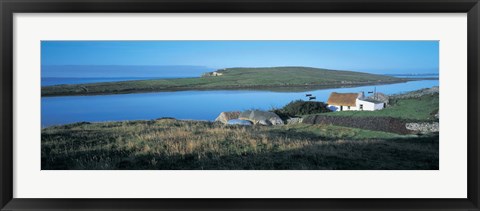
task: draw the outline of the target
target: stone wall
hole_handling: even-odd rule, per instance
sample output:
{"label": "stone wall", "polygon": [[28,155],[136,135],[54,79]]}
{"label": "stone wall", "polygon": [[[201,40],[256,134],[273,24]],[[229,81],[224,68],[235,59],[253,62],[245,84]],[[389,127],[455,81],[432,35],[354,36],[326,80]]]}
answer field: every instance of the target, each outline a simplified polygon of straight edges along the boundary
{"label": "stone wall", "polygon": [[420,123],[406,123],[406,128],[409,130],[415,131],[421,133],[428,133],[439,132],[439,123],[437,122],[427,123],[429,122],[424,122]]}
{"label": "stone wall", "polygon": [[315,115],[310,115],[312,116],[305,117],[302,122],[308,124],[329,124],[348,127],[358,128],[362,129],[387,132],[401,134],[410,134],[414,132],[406,128],[406,122],[400,119],[389,117],[353,117],[337,116]]}

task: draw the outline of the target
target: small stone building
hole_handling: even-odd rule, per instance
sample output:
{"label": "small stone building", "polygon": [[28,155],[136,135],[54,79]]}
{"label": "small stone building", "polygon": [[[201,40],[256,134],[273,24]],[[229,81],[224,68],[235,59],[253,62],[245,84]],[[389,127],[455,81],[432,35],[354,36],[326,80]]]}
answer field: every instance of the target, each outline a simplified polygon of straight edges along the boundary
{"label": "small stone building", "polygon": [[351,110],[358,111],[369,111],[380,110],[385,107],[385,103],[376,100],[365,98],[363,92],[357,93],[342,93],[332,92],[327,102],[328,108],[334,111],[347,111]]}

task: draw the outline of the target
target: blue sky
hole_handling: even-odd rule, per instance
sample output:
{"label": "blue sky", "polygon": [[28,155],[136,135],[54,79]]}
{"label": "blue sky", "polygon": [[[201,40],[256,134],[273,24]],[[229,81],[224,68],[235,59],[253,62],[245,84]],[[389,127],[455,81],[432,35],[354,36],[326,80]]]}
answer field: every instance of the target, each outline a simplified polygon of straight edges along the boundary
{"label": "blue sky", "polygon": [[57,65],[185,65],[204,66],[214,68],[243,67],[301,66],[389,74],[418,73],[438,73],[439,61],[439,41],[41,41],[41,58],[42,66]]}

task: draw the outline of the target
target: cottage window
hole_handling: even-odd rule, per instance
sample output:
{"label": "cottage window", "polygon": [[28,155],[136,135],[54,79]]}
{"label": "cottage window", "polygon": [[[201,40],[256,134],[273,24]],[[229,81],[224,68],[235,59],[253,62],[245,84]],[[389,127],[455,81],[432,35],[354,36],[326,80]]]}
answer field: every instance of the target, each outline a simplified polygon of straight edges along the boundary
{"label": "cottage window", "polygon": [[359,106],[360,110],[363,110],[363,104],[360,104]]}
{"label": "cottage window", "polygon": [[350,110],[350,106],[348,106],[348,110]]}

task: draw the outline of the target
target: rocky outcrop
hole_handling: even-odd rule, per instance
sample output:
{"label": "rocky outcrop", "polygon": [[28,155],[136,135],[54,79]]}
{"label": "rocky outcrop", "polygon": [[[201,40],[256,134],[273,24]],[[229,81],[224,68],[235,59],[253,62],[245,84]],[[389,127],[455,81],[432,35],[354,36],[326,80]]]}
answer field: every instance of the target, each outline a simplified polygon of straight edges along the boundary
{"label": "rocky outcrop", "polygon": [[227,123],[227,124],[232,125],[243,125],[250,126],[254,124],[250,121],[246,120],[234,119],[230,119],[232,120],[228,120]]}
{"label": "rocky outcrop", "polygon": [[293,124],[298,124],[302,123],[303,119],[303,118],[298,117],[295,117],[287,119],[287,123],[288,125]]}
{"label": "rocky outcrop", "polygon": [[429,133],[439,132],[439,123],[437,122],[427,123],[429,122],[422,122],[420,123],[406,123],[406,128],[409,130],[416,131],[416,132],[424,134]]}
{"label": "rocky outcrop", "polygon": [[221,122],[225,124],[227,124],[228,121],[234,119],[238,119],[240,114],[240,112],[238,111],[235,111],[231,112],[221,112],[217,118],[214,120],[217,122]]}
{"label": "rocky outcrop", "polygon": [[244,120],[248,120],[254,123],[254,124],[269,125],[283,125],[284,123],[282,119],[276,114],[272,112],[263,111],[259,110],[248,110],[243,112],[239,115],[239,119]]}
{"label": "rocky outcrop", "polygon": [[271,126],[272,124],[270,121],[266,120],[261,120],[257,122],[257,124],[267,126]]}

